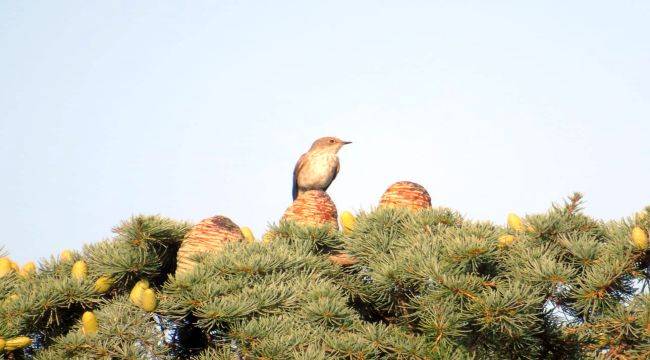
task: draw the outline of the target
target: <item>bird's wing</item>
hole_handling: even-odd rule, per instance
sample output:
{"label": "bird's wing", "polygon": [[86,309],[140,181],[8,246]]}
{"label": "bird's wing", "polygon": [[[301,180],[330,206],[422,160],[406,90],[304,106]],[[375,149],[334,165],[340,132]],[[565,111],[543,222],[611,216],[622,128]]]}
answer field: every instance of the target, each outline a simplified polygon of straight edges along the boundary
{"label": "bird's wing", "polygon": [[298,187],[298,175],[300,171],[306,162],[306,157],[306,153],[302,155],[301,156],[295,166],[293,174],[293,182],[292,195],[294,201],[297,198],[299,190]]}

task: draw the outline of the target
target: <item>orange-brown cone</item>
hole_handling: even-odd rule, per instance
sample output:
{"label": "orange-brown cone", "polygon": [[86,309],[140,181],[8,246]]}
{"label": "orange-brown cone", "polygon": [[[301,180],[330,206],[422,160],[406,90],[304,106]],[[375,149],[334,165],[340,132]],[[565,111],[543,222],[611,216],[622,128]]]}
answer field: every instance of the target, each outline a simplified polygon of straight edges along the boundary
{"label": "orange-brown cone", "polygon": [[379,207],[387,207],[406,208],[412,210],[418,210],[431,208],[431,198],[426,189],[420,185],[409,181],[401,181],[393,184],[385,191],[380,200]]}
{"label": "orange-brown cone", "polygon": [[239,227],[227,217],[221,216],[215,216],[203,220],[193,227],[186,235],[179,249],[177,256],[177,265],[176,274],[191,270],[195,264],[190,258],[194,255],[201,253],[213,252],[219,252],[227,242],[233,242],[244,241],[244,237]]}
{"label": "orange-brown cone", "polygon": [[327,193],[319,190],[310,190],[299,195],[298,197],[284,213],[282,220],[295,222],[301,225],[320,226],[329,225],[335,229],[338,229],[337,210],[335,205]]}

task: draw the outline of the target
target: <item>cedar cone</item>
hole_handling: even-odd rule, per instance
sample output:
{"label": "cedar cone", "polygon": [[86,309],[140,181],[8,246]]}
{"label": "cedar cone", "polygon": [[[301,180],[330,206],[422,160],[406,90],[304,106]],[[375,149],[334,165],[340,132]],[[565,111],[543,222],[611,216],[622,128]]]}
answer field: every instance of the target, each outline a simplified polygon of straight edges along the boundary
{"label": "cedar cone", "polygon": [[401,181],[393,184],[385,191],[380,200],[379,207],[389,207],[406,208],[414,211],[433,207],[432,206],[430,196],[425,188],[418,184],[407,181]]}
{"label": "cedar cone", "polygon": [[309,190],[299,195],[297,199],[293,202],[285,212],[281,220],[286,221],[292,221],[301,225],[320,226],[329,225],[338,230],[337,210],[335,205],[327,193],[320,190]]}
{"label": "cedar cone", "polygon": [[210,252],[219,252],[227,242],[233,242],[244,241],[244,237],[239,227],[227,217],[221,216],[214,216],[203,220],[190,229],[183,240],[177,255],[177,265],[176,274],[191,270],[196,263],[190,259],[193,255]]}

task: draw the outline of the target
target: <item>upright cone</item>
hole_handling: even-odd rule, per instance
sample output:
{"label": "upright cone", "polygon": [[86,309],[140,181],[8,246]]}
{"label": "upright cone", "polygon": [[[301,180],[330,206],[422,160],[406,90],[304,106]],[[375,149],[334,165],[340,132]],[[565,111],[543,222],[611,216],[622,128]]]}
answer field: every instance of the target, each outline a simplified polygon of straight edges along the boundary
{"label": "upright cone", "polygon": [[640,227],[637,226],[632,229],[631,236],[632,241],[637,249],[642,250],[644,250],[648,248],[649,243],[648,239],[648,235],[646,234],[645,230]]}
{"label": "upright cone", "polygon": [[61,262],[69,262],[73,260],[73,252],[69,250],[63,250],[60,255],[59,257]]}
{"label": "upright cone", "polygon": [[251,242],[255,242],[255,238],[253,234],[251,229],[249,227],[243,226],[245,227],[241,227],[240,229],[246,241]]}
{"label": "upright cone", "polygon": [[149,284],[148,280],[144,279],[142,279],[135,284],[131,291],[129,296],[132,303],[133,303],[138,306],[141,306],[142,294],[143,293],[145,289],[149,289]]}
{"label": "upright cone", "polygon": [[87,311],[83,313],[82,318],[82,329],[84,334],[88,335],[97,333],[98,327],[98,323],[96,317],[92,311]]}
{"label": "upright cone", "polygon": [[330,225],[333,229],[338,229],[337,209],[334,203],[326,192],[319,190],[309,190],[299,195],[297,199],[286,210],[282,218],[283,221],[292,221],[301,225],[318,226]]}
{"label": "upright cone", "polygon": [[13,270],[11,265],[11,260],[5,257],[1,257],[3,258],[0,258],[0,277],[2,277],[8,274]]}
{"label": "upright cone", "polygon": [[401,181],[393,184],[385,191],[380,200],[379,207],[389,207],[406,208],[414,211],[431,208],[431,198],[426,189],[422,186],[416,183],[408,181]]}
{"label": "upright cone", "polygon": [[513,213],[509,213],[507,217],[507,223],[508,227],[516,231],[521,232],[525,230],[525,228],[524,224],[522,220],[517,214]]}
{"label": "upright cone", "polygon": [[20,271],[20,275],[24,277],[29,277],[33,275],[36,271],[36,266],[34,262],[33,261],[29,261],[24,265]]}
{"label": "upright cone", "polygon": [[177,266],[176,275],[190,270],[194,267],[195,262],[191,260],[192,256],[197,254],[220,251],[226,243],[244,241],[244,237],[239,227],[227,217],[221,216],[215,216],[203,220],[193,227],[186,235],[179,249],[177,256]]}
{"label": "upright cone", "polygon": [[343,229],[344,234],[349,234],[354,229],[356,221],[356,219],[352,213],[348,211],[345,211],[341,214],[340,219],[341,225]]}
{"label": "upright cone", "polygon": [[155,291],[152,289],[148,288],[148,289],[143,290],[141,297],[140,306],[142,309],[148,312],[154,312],[157,306],[157,300]]}
{"label": "upright cone", "polygon": [[88,268],[86,262],[82,260],[78,260],[80,261],[75,262],[71,270],[71,274],[73,278],[79,281],[81,281],[86,278],[88,270]]}
{"label": "upright cone", "polygon": [[94,285],[94,290],[99,293],[105,293],[110,289],[114,282],[112,278],[108,276],[100,276],[96,281]]}

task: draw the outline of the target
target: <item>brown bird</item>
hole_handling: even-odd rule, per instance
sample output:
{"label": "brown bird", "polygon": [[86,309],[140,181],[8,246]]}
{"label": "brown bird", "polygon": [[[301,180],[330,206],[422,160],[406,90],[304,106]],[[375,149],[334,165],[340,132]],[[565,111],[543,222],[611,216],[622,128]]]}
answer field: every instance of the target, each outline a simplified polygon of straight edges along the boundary
{"label": "brown bird", "polygon": [[295,166],[293,176],[293,186],[292,193],[294,201],[302,192],[310,190],[319,190],[326,191],[339,172],[340,165],[337,154],[343,145],[352,143],[348,141],[343,141],[335,137],[324,137],[314,141],[309,151],[301,156]]}

